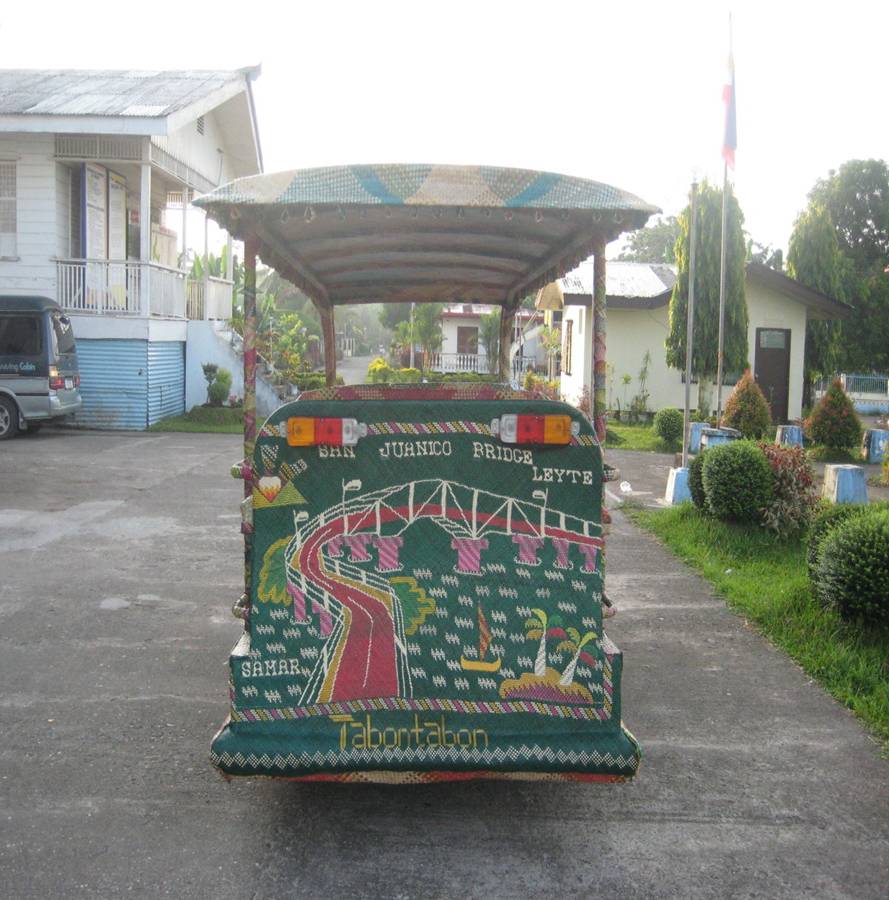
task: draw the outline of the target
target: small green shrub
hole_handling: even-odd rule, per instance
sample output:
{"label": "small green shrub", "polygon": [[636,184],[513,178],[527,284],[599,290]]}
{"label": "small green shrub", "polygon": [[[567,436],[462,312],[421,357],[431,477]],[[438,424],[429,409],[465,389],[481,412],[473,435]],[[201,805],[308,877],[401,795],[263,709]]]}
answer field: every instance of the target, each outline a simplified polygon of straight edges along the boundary
{"label": "small green shrub", "polygon": [[770,503],[773,495],[773,475],[766,457],[756,444],[746,441],[737,441],[710,448],[704,461],[702,477],[707,507],[717,517],[731,521],[748,522],[759,521],[763,511]]}
{"label": "small green shrub", "polygon": [[771,468],[773,476],[773,498],[763,513],[763,525],[783,539],[804,533],[810,525],[818,502],[814,486],[814,473],[802,447],[788,447],[765,443],[760,446]]}
{"label": "small green shrub", "polygon": [[771,412],[765,397],[748,369],[744,373],[726,402],[722,420],[722,425],[739,430],[744,437],[761,439],[771,427]]}
{"label": "small green shrub", "polygon": [[[230,371],[224,368],[219,368],[214,372],[215,380],[208,387],[208,401],[211,406],[218,407],[222,406],[229,396],[232,383],[232,375]],[[205,365],[204,367],[205,375],[209,367]]]}
{"label": "small green shrub", "polygon": [[870,624],[889,622],[889,509],[869,509],[832,529],[823,540],[815,574],[816,591],[822,602],[835,606],[844,619],[860,619]]}
{"label": "small green shrub", "polygon": [[689,464],[689,488],[694,505],[701,510],[706,510],[706,496],[703,483],[703,468],[705,457],[708,452],[707,450],[701,450],[692,460]]}
{"label": "small green shrub", "polygon": [[860,443],[862,433],[861,424],[851,400],[844,392],[840,381],[836,378],[818,403],[810,416],[805,422],[805,434],[813,443],[827,447],[833,450],[854,449]]}
{"label": "small green shrub", "polygon": [[665,408],[658,411],[654,418],[653,427],[657,434],[669,445],[677,444],[682,435],[684,423],[683,413],[679,410],[675,408]]}
{"label": "small green shrub", "polygon": [[807,537],[807,566],[810,579],[815,583],[816,577],[816,570],[820,557],[821,547],[826,536],[836,527],[851,519],[867,512],[870,508],[889,509],[889,503],[881,502],[870,506],[866,504],[830,503],[824,503],[813,518]]}
{"label": "small green shrub", "polygon": [[531,370],[527,370],[523,380],[523,389],[527,391],[536,392],[549,399],[559,400],[559,382],[555,381],[547,381],[544,377],[534,374]]}

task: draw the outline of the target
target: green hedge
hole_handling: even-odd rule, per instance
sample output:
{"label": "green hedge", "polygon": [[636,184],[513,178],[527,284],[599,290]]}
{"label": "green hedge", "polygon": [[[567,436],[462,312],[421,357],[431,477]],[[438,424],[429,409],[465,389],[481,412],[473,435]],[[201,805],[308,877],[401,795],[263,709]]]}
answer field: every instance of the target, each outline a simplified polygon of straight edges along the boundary
{"label": "green hedge", "polygon": [[868,509],[862,513],[848,518],[829,531],[821,543],[819,557],[815,567],[815,589],[822,602],[836,607],[843,618],[861,620],[870,624],[889,622],[889,509]]}
{"label": "green hedge", "polygon": [[760,448],[754,443],[746,441],[737,441],[708,449],[703,465],[702,477],[708,510],[721,519],[743,522],[756,522],[761,518],[762,510],[770,504],[773,492],[773,476],[769,464]]}

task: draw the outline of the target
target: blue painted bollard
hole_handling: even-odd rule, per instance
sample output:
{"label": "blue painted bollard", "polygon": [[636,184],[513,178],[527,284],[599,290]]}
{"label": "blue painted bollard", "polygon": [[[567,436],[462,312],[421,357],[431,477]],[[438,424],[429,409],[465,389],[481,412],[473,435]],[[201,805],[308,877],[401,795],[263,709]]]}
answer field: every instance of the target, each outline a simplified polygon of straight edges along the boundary
{"label": "blue painted bollard", "polygon": [[848,464],[828,464],[825,468],[825,475],[822,496],[826,499],[836,503],[866,504],[868,500],[864,469],[859,466]]}
{"label": "blue painted bollard", "polygon": [[794,446],[803,446],[803,436],[802,427],[798,425],[783,425],[778,427],[775,440],[775,445]]}
{"label": "blue painted bollard", "polygon": [[689,436],[689,452],[693,454],[699,453],[701,449],[701,440],[704,429],[708,427],[707,423],[695,422],[691,422]]}
{"label": "blue painted bollard", "polygon": [[863,454],[866,462],[874,464],[881,464],[889,453],[889,430],[873,429],[865,430],[862,444]]}
{"label": "blue painted bollard", "polygon": [[690,492],[687,467],[670,468],[665,498],[666,504],[675,505],[692,500]]}
{"label": "blue painted bollard", "polygon": [[703,428],[701,440],[701,449],[705,449],[716,446],[729,443],[738,439],[740,435],[732,430],[711,428]]}

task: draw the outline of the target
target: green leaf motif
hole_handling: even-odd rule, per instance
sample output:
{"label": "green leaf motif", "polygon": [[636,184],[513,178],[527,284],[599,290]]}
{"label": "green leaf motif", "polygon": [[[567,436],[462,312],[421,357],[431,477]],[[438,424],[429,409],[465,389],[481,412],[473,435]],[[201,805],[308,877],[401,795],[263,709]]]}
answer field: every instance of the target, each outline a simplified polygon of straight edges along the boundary
{"label": "green leaf motif", "polygon": [[286,549],[292,538],[288,536],[277,541],[270,546],[264,555],[260,576],[258,591],[258,597],[260,601],[281,604],[289,603],[289,599],[286,588],[287,581],[286,574]]}

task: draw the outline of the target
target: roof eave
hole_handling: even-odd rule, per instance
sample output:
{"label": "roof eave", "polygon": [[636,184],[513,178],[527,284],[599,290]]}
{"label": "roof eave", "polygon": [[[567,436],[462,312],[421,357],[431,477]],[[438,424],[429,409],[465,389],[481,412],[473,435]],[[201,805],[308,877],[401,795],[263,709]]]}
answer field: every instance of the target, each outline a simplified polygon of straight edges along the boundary
{"label": "roof eave", "polygon": [[0,132],[9,133],[91,134],[153,136],[167,135],[167,117],[126,116],[62,115],[38,114],[2,114],[0,118]]}
{"label": "roof eave", "polygon": [[[848,319],[855,310],[852,306],[814,290],[785,274],[759,263],[751,262],[746,267],[748,277],[758,278],[765,285],[777,291],[787,294],[807,308],[807,317],[815,319]],[[817,315],[809,315],[808,311],[813,311]]]}

